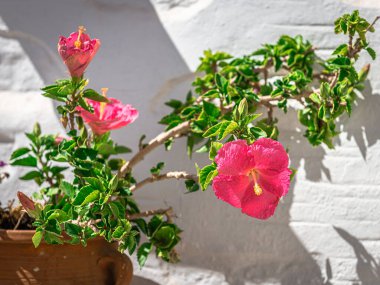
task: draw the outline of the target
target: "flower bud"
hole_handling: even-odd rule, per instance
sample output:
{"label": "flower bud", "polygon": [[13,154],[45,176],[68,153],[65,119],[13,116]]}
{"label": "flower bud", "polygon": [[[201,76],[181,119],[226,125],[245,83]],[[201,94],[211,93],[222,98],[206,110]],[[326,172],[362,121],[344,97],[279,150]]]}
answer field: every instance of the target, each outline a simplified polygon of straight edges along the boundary
{"label": "flower bud", "polygon": [[17,193],[18,198],[20,202],[23,207],[27,212],[35,210],[35,205],[33,200],[32,200],[27,196],[23,193],[19,191]]}

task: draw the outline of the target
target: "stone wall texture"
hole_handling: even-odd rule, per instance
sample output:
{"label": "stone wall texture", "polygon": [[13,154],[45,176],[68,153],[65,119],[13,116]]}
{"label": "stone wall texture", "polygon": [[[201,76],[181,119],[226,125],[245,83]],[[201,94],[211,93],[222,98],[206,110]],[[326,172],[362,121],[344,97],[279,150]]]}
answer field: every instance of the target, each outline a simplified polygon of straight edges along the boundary
{"label": "stone wall texture", "polygon": [[[317,47],[319,56],[326,57],[344,38],[333,34],[333,20],[343,13],[359,8],[363,15],[371,19],[380,14],[380,0],[150,0],[1,0],[0,6],[0,159],[6,160],[14,149],[26,143],[22,133],[31,129],[34,121],[40,121],[44,131],[62,133],[51,101],[40,96],[38,90],[43,85],[67,74],[56,53],[57,33],[67,34],[79,24],[86,25],[90,34],[102,39],[102,47],[87,73],[93,88],[110,87],[109,94],[133,105],[140,110],[140,119],[129,127],[115,133],[115,139],[135,148],[142,131],[150,138],[163,128],[155,123],[167,110],[162,103],[171,98],[183,98],[189,88],[193,72],[204,49],[223,50],[238,55],[251,52],[265,42],[274,42],[282,34],[302,34]],[[181,182],[162,182],[154,187],[142,189],[138,195],[144,209],[172,205],[177,213],[179,225],[184,229],[183,240],[179,248],[183,263],[170,266],[151,257],[142,271],[135,265],[135,285],[161,284],[170,285],[249,285],[260,284],[293,285],[300,284],[373,285],[380,284],[380,209],[380,76],[379,59],[372,64],[372,71],[365,91],[355,107],[352,116],[340,122],[341,133],[333,151],[323,147],[313,148],[305,141],[296,119],[296,112],[291,110],[281,124],[282,131],[280,139],[289,148],[293,166],[299,169],[289,195],[282,202],[273,218],[265,222],[253,220],[215,198],[212,191],[187,195]],[[164,159],[170,159],[166,169],[193,170],[194,160],[202,164],[207,160],[199,154],[190,161],[186,158],[183,141],[179,141],[172,152],[166,154],[162,149],[151,154],[137,170],[137,178],[143,178],[150,166]],[[16,180],[23,170],[8,167],[11,178],[0,186],[0,198],[3,203],[14,197],[15,190],[34,191],[32,185]],[[380,52],[380,33],[370,36],[371,45]],[[370,58],[365,56],[359,65]]]}

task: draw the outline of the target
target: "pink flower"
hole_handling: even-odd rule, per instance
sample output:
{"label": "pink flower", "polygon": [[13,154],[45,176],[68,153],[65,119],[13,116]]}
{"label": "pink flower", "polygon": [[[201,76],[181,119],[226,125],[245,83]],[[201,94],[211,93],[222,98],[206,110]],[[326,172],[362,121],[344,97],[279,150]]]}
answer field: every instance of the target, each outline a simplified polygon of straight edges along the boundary
{"label": "pink flower", "polygon": [[24,208],[26,211],[35,210],[35,205],[33,201],[27,196],[23,193],[19,191],[17,194],[19,200],[21,204]]}
{"label": "pink flower", "polygon": [[105,103],[94,101],[86,98],[88,104],[94,108],[94,113],[89,112],[80,107],[77,108],[85,122],[90,126],[94,134],[101,135],[111,130],[117,129],[127,125],[135,121],[138,116],[138,111],[130,105],[124,105],[118,100],[114,98],[108,98],[109,102]]}
{"label": "pink flower", "polygon": [[54,144],[58,146],[59,144],[60,146],[60,144],[65,138],[59,135],[58,135],[55,137]]}
{"label": "pink flower", "polygon": [[73,78],[81,78],[85,70],[95,55],[100,46],[100,41],[97,39],[92,39],[85,33],[85,29],[82,25],[78,28],[78,32],[71,33],[69,37],[66,38],[62,36],[59,37],[58,47],[58,51],[67,67],[70,73]]}
{"label": "pink flower", "polygon": [[267,219],[273,215],[281,197],[287,194],[290,184],[290,176],[291,172],[288,167],[289,161],[287,153],[281,144],[274,140],[266,138],[261,138],[253,143],[252,145],[248,145],[245,140],[238,140],[227,143],[219,150],[215,160],[217,165],[218,175],[214,178],[212,186],[217,197],[237,208],[241,208],[243,213],[259,219]]}

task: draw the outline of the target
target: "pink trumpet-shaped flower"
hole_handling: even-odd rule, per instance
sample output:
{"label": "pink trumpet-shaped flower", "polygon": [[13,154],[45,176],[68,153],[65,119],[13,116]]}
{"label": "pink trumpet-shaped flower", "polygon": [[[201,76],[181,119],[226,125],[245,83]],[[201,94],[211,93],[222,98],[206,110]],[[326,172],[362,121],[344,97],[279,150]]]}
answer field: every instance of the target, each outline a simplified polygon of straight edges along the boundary
{"label": "pink trumpet-shaped flower", "polygon": [[218,175],[214,178],[212,186],[217,197],[237,208],[241,208],[243,213],[259,219],[267,219],[273,215],[281,197],[286,195],[289,189],[291,171],[288,167],[289,163],[288,155],[282,145],[277,141],[267,138],[261,138],[249,146],[245,140],[238,140],[227,143],[219,150],[215,160],[217,165]]}
{"label": "pink trumpet-shaped flower", "polygon": [[[114,98],[108,98],[109,102],[107,103],[99,102],[88,99],[86,99],[88,104],[92,106],[94,110],[94,113],[89,112],[80,107],[77,108],[85,122],[90,126],[94,134],[101,135],[111,130],[117,129],[127,125],[135,121],[138,116],[138,111],[130,105],[124,105],[118,100]],[[103,93],[105,96],[106,89],[103,89]]]}
{"label": "pink trumpet-shaped flower", "polygon": [[100,46],[100,41],[97,39],[92,39],[85,33],[85,29],[82,25],[78,28],[78,32],[71,33],[69,37],[66,38],[62,36],[59,37],[58,47],[58,51],[62,58],[70,73],[73,78],[81,78],[85,70],[95,55]]}

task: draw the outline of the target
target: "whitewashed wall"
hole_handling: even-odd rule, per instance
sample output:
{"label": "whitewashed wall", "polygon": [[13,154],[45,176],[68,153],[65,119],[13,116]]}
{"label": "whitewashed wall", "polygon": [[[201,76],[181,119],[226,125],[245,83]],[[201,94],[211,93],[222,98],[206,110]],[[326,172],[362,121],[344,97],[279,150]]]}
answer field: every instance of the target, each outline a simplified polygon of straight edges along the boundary
{"label": "whitewashed wall", "polygon": [[[49,83],[66,73],[56,53],[57,34],[67,34],[79,24],[86,25],[90,34],[102,39],[102,47],[87,73],[94,88],[109,87],[111,96],[120,98],[138,108],[142,116],[132,125],[114,134],[117,140],[135,147],[142,131],[151,137],[162,129],[156,122],[168,110],[161,105],[169,98],[183,98],[190,85],[188,75],[196,66],[203,49],[224,50],[237,55],[250,52],[264,42],[273,42],[282,34],[303,34],[318,47],[320,56],[325,56],[344,39],[333,34],[333,20],[341,14],[358,7],[363,14],[371,19],[380,14],[380,2],[375,0],[164,0],[19,0],[0,0],[0,159],[6,159],[12,149],[25,143],[22,134],[25,130],[30,130],[34,121],[41,121],[44,129],[51,132],[60,132],[52,103],[37,94],[43,82]],[[290,193],[279,207],[274,218],[264,222],[254,220],[216,199],[211,191],[186,195],[181,182],[162,182],[154,188],[143,188],[138,196],[145,209],[173,204],[178,216],[178,223],[185,230],[180,248],[182,263],[176,266],[164,264],[152,258],[143,270],[135,269],[135,284],[167,284],[238,285],[271,284],[292,285],[299,284],[380,285],[380,145],[379,110],[380,72],[378,59],[372,66],[372,71],[365,94],[356,107],[351,118],[341,124],[342,133],[336,141],[337,149],[311,148],[297,128],[295,112],[291,112],[282,123],[281,141],[289,147],[293,166],[300,170]],[[149,166],[169,157],[168,169],[192,170],[194,161],[188,161],[184,152],[184,142],[178,142],[171,153],[156,151],[138,169],[138,178],[146,177]],[[0,197],[3,202],[12,197],[14,191],[22,189],[32,190],[30,185],[16,181],[21,170],[8,168],[13,177],[0,187]],[[380,33],[370,37],[373,47],[380,52]],[[204,163],[204,158],[197,156],[193,159]]]}

